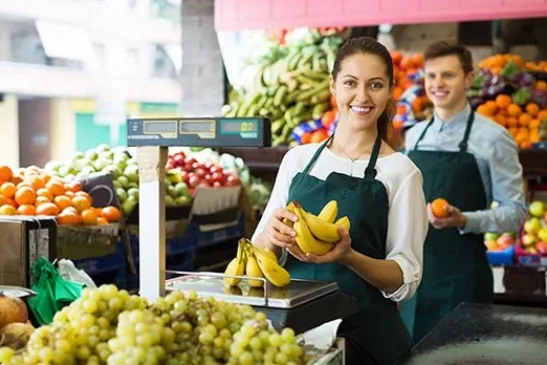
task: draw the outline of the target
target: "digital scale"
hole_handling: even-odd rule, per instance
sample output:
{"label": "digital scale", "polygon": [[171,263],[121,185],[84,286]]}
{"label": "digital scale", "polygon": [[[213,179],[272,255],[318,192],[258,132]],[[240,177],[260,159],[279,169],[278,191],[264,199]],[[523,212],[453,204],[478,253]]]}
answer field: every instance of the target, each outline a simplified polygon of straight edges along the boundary
{"label": "digital scale", "polygon": [[271,134],[270,121],[263,118],[136,118],[127,120],[127,142],[130,147],[152,146],[165,147],[264,147],[271,145]]}
{"label": "digital scale", "polygon": [[[165,170],[168,154],[167,147],[267,147],[271,145],[270,121],[263,118],[135,118],[127,120],[127,146],[137,148],[137,158],[139,166],[139,220],[147,224],[139,224],[139,248],[141,259],[139,263],[141,272],[139,286],[141,296],[153,301],[168,291],[177,289],[187,291],[193,289],[201,296],[214,296],[216,299],[251,305],[257,310],[264,312],[276,328],[290,327],[300,333],[335,319],[344,318],[357,312],[357,303],[355,299],[340,292],[336,283],[317,282],[291,279],[291,283],[285,288],[274,288],[264,278],[264,287],[259,289],[245,287],[246,277],[239,286],[226,293],[222,284],[223,274],[216,273],[182,272],[166,272],[165,201]],[[179,276],[166,281],[166,273]]]}

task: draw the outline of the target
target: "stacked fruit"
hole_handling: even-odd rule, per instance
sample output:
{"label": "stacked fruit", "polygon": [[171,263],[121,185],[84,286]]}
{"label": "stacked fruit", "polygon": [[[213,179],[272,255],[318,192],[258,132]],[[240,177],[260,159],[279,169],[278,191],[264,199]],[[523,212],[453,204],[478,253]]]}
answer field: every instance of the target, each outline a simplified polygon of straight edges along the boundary
{"label": "stacked fruit", "polygon": [[527,253],[534,254],[540,254],[547,257],[547,212],[544,201],[533,201],[529,207],[529,216],[523,227],[523,233],[521,237],[521,243],[522,247]]}
{"label": "stacked fruit", "polygon": [[308,43],[300,43],[296,46],[286,45],[278,52],[280,56],[261,65],[255,76],[253,86],[237,99],[222,108],[222,114],[228,117],[252,117],[261,116],[270,119],[272,132],[272,146],[288,144],[292,141],[291,133],[300,123],[321,118],[324,112],[330,109],[329,73],[332,68],[338,47],[341,42],[340,38],[335,35],[310,39]]}
{"label": "stacked fruit", "polygon": [[[528,102],[523,105],[518,104],[510,95],[504,94],[498,94],[494,100],[487,101],[477,107],[477,112],[490,118],[502,126],[507,128],[521,149],[529,149],[533,143],[541,142],[542,138],[540,134],[544,123],[547,123],[547,107],[542,108],[536,103],[532,101]],[[539,81],[537,85],[542,85],[543,81]],[[547,91],[547,84],[539,87],[544,87]]]}
{"label": "stacked fruit", "polygon": [[[139,198],[139,171],[137,160],[131,156],[125,147],[111,148],[107,145],[100,145],[83,153],[77,152],[70,161],[65,163],[51,160],[44,168],[53,175],[58,177],[65,181],[76,179],[86,178],[95,174],[106,173],[111,175],[118,200],[125,216],[129,215],[137,205]],[[191,203],[191,197],[185,184],[181,185],[183,179],[176,173],[167,171],[165,179],[166,189],[166,204],[170,206],[183,206]]]}
{"label": "stacked fruit", "polygon": [[0,166],[0,215],[19,215],[32,216],[37,215],[57,217],[58,223],[62,225],[77,225],[81,224],[88,225],[106,224],[119,221],[121,217],[120,211],[115,207],[96,208],[92,206],[93,201],[90,195],[82,190],[82,184],[77,181],[64,181],[46,171],[36,167],[20,168],[14,172],[8,166]]}
{"label": "stacked fruit", "polygon": [[305,363],[306,355],[303,348],[297,343],[294,331],[288,327],[279,332],[270,327],[266,316],[249,306],[223,302],[212,299],[199,299],[196,293],[175,291],[149,304],[145,298],[130,294],[111,285],[105,285],[95,289],[84,289],[80,298],[56,314],[51,324],[37,328],[24,349],[17,351],[7,347],[0,348],[0,363],[5,365],[28,364],[136,364],[157,365],[161,364],[248,365],[263,363],[291,364],[300,365]]}
{"label": "stacked fruit", "polygon": [[396,50],[390,53],[393,61],[394,73],[394,79],[395,85],[393,89],[393,99],[396,103],[397,108],[393,122],[393,126],[396,131],[401,131],[404,127],[408,127],[425,118],[425,114],[427,109],[431,104],[425,93],[423,86],[423,69],[424,59],[421,53],[406,56]]}
{"label": "stacked fruit", "polygon": [[295,143],[301,145],[311,143],[319,143],[325,141],[333,132],[337,118],[338,110],[334,96],[331,96],[331,110],[326,111],[320,118],[308,122],[302,123],[297,127],[293,129],[292,136]]}
{"label": "stacked fruit", "polygon": [[8,295],[0,290],[0,347],[4,346],[12,350],[19,350],[25,347],[30,337],[34,331],[34,327],[29,323],[29,319],[27,307],[24,301],[19,298]]}

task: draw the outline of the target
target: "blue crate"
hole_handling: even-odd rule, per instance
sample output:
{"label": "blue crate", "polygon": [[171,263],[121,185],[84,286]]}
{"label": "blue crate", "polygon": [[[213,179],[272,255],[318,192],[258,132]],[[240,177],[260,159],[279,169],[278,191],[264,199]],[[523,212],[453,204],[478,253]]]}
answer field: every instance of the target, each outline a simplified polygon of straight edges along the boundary
{"label": "blue crate", "polygon": [[490,265],[496,266],[513,265],[515,260],[515,246],[513,245],[502,251],[487,251],[487,258]]}
{"label": "blue crate", "polygon": [[237,225],[232,226],[212,231],[203,232],[198,229],[198,233],[197,248],[203,248],[213,246],[220,243],[230,240],[242,238],[244,234],[244,218],[242,214],[240,214]]}
{"label": "blue crate", "polygon": [[118,242],[115,253],[102,256],[89,258],[78,260],[74,260],[74,263],[77,268],[85,271],[90,276],[95,276],[120,270],[125,268],[126,261],[125,258],[125,247],[122,242]]}
{"label": "blue crate", "polygon": [[[176,237],[168,239],[166,243],[166,255],[167,257],[193,251],[197,247],[198,234],[197,227],[193,224],[189,224],[182,237]],[[139,246],[139,240],[137,236],[131,234],[130,239],[130,244],[135,264],[139,262],[140,253]]]}

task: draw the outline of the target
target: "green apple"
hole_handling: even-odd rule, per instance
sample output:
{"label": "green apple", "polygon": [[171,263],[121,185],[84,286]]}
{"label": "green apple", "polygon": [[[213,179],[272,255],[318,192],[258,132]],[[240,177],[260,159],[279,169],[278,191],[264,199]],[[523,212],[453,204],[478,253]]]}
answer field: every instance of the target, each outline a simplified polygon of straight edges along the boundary
{"label": "green apple", "polygon": [[58,168],[58,172],[59,176],[63,177],[71,173],[70,168],[68,165],[62,165]]}
{"label": "green apple", "polygon": [[99,157],[98,159],[94,161],[93,165],[94,167],[97,171],[101,171],[105,168],[111,165],[111,161],[105,158]]}
{"label": "green apple", "polygon": [[167,207],[171,207],[175,206],[175,201],[171,196],[167,195],[165,197],[165,204]]}
{"label": "green apple", "polygon": [[114,153],[111,151],[102,151],[98,153],[99,157],[99,158],[103,158],[109,160],[109,161],[113,161]]}
{"label": "green apple", "polygon": [[134,158],[129,158],[126,162],[127,165],[138,165],[137,160]]}
{"label": "green apple", "polygon": [[496,201],[492,201],[491,206],[490,204],[490,209],[497,209],[495,208],[499,207],[499,203]]}
{"label": "green apple", "polygon": [[119,182],[122,188],[126,188],[128,187],[129,181],[127,177],[122,175],[123,176],[120,176],[115,180]]}
{"label": "green apple", "polygon": [[[74,174],[70,173],[65,176],[64,175],[64,180],[69,181],[71,181],[76,180],[76,176]],[[83,176],[81,177],[85,177],[87,176]]]}
{"label": "green apple", "polygon": [[179,196],[174,186],[168,186],[166,190],[167,194],[173,198],[174,199]]}
{"label": "green apple", "polygon": [[138,172],[138,167],[135,165],[128,165],[124,170],[123,175],[127,178],[129,182],[137,182],[139,181]]}
{"label": "green apple", "polygon": [[76,161],[85,157],[85,154],[81,152],[76,152],[72,157],[72,162]]}
{"label": "green apple", "polygon": [[545,212],[545,204],[541,201],[535,201],[530,204],[529,209],[530,214],[535,217],[543,217],[543,216]]}
{"label": "green apple", "polygon": [[181,197],[182,196],[187,196],[189,193],[187,184],[183,183],[185,182],[181,182],[175,185],[175,191],[177,192],[177,196]]}
{"label": "green apple", "polygon": [[135,197],[138,201],[139,195],[139,190],[136,188],[131,188],[127,190],[127,195]]}
{"label": "green apple", "polygon": [[113,185],[115,189],[117,189],[122,188],[122,187],[119,181],[115,180],[113,180]]}
{"label": "green apple", "polygon": [[121,203],[127,200],[128,196],[128,194],[125,189],[121,188],[116,188],[116,194]]}
{"label": "green apple", "polygon": [[93,162],[85,157],[75,161],[71,164],[72,168],[73,169],[77,171],[82,171],[84,167],[89,166],[93,166]]}
{"label": "green apple", "polygon": [[178,206],[186,206],[190,204],[191,202],[191,198],[187,196],[178,196],[175,201]]}
{"label": "green apple", "polygon": [[49,162],[45,164],[45,170],[53,172],[57,172],[59,168],[59,167],[63,165],[61,162],[57,161],[49,161]]}
{"label": "green apple", "polygon": [[85,152],[85,158],[89,160],[94,161],[98,158],[98,154],[95,150],[91,149]]}
{"label": "green apple", "polygon": [[485,241],[496,241],[499,237],[500,235],[496,233],[494,233],[488,232],[490,233],[485,233],[484,238]]}
{"label": "green apple", "polygon": [[128,189],[137,189],[138,191],[139,186],[138,182],[129,182],[128,187]]}
{"label": "green apple", "polygon": [[527,220],[524,225],[524,231],[529,234],[537,234],[543,227],[543,226],[541,222],[539,218],[534,217]]}
{"label": "green apple", "polygon": [[95,151],[100,152],[110,151],[111,150],[110,146],[109,146],[105,144],[101,144],[95,148]]}

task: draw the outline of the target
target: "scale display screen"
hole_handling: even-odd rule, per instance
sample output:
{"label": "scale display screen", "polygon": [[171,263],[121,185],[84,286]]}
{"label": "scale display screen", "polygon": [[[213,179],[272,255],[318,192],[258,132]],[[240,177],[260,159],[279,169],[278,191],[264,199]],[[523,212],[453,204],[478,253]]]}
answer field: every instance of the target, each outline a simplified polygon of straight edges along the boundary
{"label": "scale display screen", "polygon": [[222,117],[218,118],[212,117],[192,117],[188,118],[136,118],[127,120],[127,142],[129,147],[152,146],[164,146],[207,147],[263,147],[271,145],[271,133],[270,120],[263,118],[245,117],[233,118]]}
{"label": "scale display screen", "polygon": [[215,120],[191,121],[193,120],[180,120],[180,133],[190,133],[194,134],[199,133],[215,133]]}
{"label": "scale display screen", "polygon": [[241,133],[254,133],[258,132],[258,121],[237,121],[221,120],[221,133],[231,134],[234,133],[240,134]]}
{"label": "scale display screen", "polygon": [[143,129],[144,133],[149,134],[153,134],[160,133],[158,134],[169,133],[177,133],[177,128],[178,124],[177,121],[163,121],[161,122],[144,122]]}

